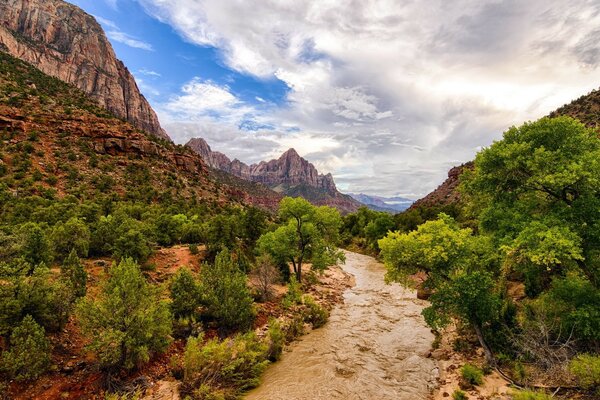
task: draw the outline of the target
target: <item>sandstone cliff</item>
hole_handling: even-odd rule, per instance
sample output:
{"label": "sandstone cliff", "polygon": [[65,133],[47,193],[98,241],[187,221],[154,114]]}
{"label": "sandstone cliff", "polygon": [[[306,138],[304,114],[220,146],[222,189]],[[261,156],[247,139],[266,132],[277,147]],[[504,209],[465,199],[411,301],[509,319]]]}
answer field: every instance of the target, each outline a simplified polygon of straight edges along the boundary
{"label": "sandstone cliff", "polygon": [[324,175],[319,173],[313,164],[301,157],[294,149],[290,149],[277,159],[261,162],[257,164],[247,165],[236,159],[232,161],[222,153],[213,151],[203,138],[193,138],[186,145],[200,155],[210,167],[220,170],[249,181],[260,183],[284,195],[303,197],[317,205],[329,205],[337,208],[345,212],[355,211],[361,204],[349,196],[340,193],[337,189],[331,174]]}
{"label": "sandstone cliff", "polygon": [[161,127],[154,111],[139,90],[133,76],[115,54],[101,27],[94,18],[75,6],[60,0],[0,0],[0,49],[31,64],[45,73],[68,83],[74,84],[115,115],[130,122],[136,127],[159,137],[170,140],[167,134]]}

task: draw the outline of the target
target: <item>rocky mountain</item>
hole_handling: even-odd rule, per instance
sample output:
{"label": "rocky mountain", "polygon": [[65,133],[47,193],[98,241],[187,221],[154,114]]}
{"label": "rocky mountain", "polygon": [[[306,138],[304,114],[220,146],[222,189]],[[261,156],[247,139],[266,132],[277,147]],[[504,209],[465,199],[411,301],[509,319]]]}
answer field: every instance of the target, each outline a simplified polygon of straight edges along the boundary
{"label": "rocky mountain", "polygon": [[155,113],[140,91],[132,75],[116,55],[102,28],[93,17],[77,7],[61,0],[0,0],[0,49],[31,64],[40,70],[49,75],[76,86],[116,116],[126,120],[136,127],[163,139],[171,140],[162,128]]}
{"label": "rocky mountain", "polygon": [[112,115],[80,90],[57,79],[44,74],[30,65],[0,51],[0,146],[3,150],[0,156],[0,192],[3,186],[15,195],[19,195],[95,197],[105,194],[135,196],[146,200],[184,198],[214,206],[237,204],[249,204],[272,210],[276,209],[282,196],[262,186],[236,178],[226,181],[213,174],[201,157],[190,149],[155,137]]}
{"label": "rocky mountain", "polygon": [[361,204],[349,196],[340,193],[337,189],[331,174],[321,175],[312,164],[300,156],[294,149],[290,149],[277,159],[261,162],[257,164],[248,165],[236,159],[232,161],[222,153],[213,151],[205,140],[201,138],[193,138],[185,145],[200,155],[210,167],[229,173],[245,180],[262,184],[283,195],[303,197],[317,205],[326,205],[333,206],[344,212],[351,212],[357,209]]}
{"label": "rocky mountain", "polygon": [[[557,109],[549,114],[550,117],[565,116],[570,116],[579,120],[589,127],[598,129],[600,135],[600,90],[595,90]],[[423,198],[415,202],[412,207],[445,205],[457,202],[460,196],[457,190],[460,174],[467,168],[473,168],[473,162],[469,162],[460,166],[454,167],[449,171],[447,180],[443,182],[440,186]]]}
{"label": "rocky mountain", "polygon": [[413,200],[397,196],[393,197],[373,196],[361,193],[359,194],[349,193],[348,195],[374,211],[379,211],[393,213],[401,212],[410,207],[413,202]]}

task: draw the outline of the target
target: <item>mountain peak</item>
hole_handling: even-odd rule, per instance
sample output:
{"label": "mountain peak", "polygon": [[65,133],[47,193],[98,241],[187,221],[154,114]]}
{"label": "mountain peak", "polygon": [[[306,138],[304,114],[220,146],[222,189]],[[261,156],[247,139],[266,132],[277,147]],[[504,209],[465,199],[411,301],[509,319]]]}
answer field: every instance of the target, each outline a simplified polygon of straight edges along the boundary
{"label": "mountain peak", "polygon": [[291,148],[284,152],[280,158],[280,159],[285,158],[302,158],[297,152],[294,148]]}

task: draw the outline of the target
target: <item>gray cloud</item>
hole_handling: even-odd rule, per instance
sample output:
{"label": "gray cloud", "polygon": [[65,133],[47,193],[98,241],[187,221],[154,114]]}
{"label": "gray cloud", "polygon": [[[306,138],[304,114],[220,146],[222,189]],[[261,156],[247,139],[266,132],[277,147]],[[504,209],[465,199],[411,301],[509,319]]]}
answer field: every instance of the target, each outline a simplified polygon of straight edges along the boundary
{"label": "gray cloud", "polygon": [[[249,163],[273,157],[292,146],[324,172],[333,172],[337,184],[344,190],[389,195],[398,193],[424,195],[442,182],[450,166],[472,159],[477,149],[490,144],[509,126],[544,115],[553,109],[599,86],[600,36],[600,6],[593,0],[570,2],[565,0],[495,1],[463,0],[452,2],[437,0],[426,3],[408,0],[355,0],[343,3],[311,1],[291,2],[239,2],[232,0],[209,2],[193,0],[139,0],[150,14],[172,26],[188,42],[219,47],[224,62],[232,69],[261,78],[279,78],[291,88],[285,106],[277,107],[267,104],[247,105],[226,87],[200,81],[188,83],[177,96],[157,106],[160,118],[176,141],[183,142],[192,136],[204,136],[213,148]],[[251,132],[238,128],[246,119],[253,125],[274,127]]]}

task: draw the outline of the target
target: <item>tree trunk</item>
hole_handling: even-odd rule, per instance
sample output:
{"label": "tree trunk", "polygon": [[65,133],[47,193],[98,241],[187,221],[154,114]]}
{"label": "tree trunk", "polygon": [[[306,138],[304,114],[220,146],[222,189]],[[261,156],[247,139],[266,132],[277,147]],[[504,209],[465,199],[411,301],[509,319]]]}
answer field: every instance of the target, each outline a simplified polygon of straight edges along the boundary
{"label": "tree trunk", "polygon": [[296,277],[297,282],[300,283],[301,283],[302,275],[302,259],[300,259],[297,264]]}
{"label": "tree trunk", "polygon": [[487,362],[491,367],[495,367],[496,363],[495,359],[491,350],[485,341],[482,333],[479,324],[474,323],[472,324],[473,326],[475,331],[479,342],[484,351],[485,358]]}

